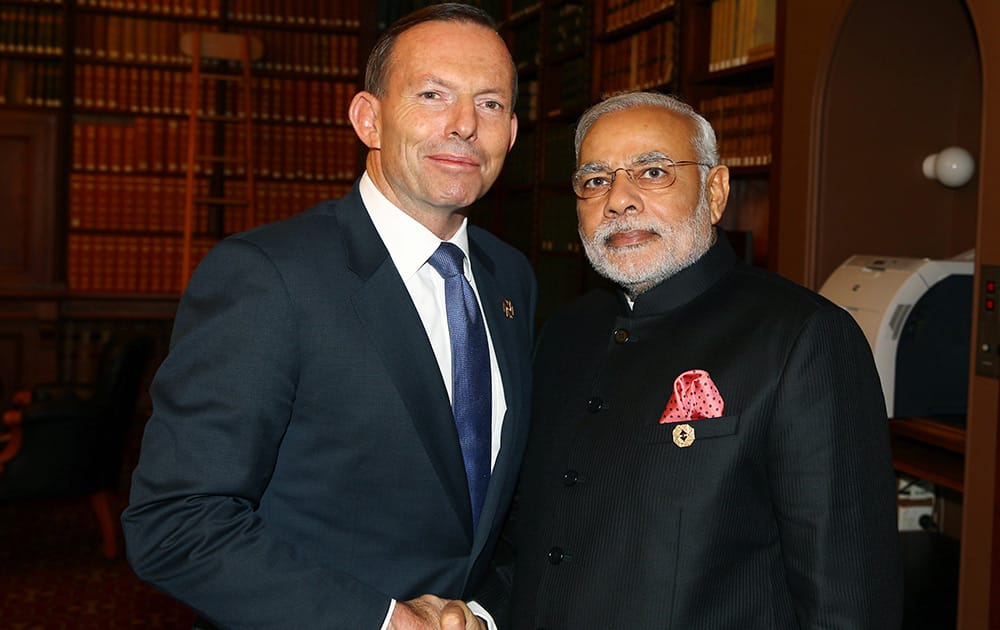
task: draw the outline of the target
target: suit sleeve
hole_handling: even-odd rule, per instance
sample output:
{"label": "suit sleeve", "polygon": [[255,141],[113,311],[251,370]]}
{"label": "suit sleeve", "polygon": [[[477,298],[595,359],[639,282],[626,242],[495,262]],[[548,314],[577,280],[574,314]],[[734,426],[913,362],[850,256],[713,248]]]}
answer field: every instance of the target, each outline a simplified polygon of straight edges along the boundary
{"label": "suit sleeve", "polygon": [[769,474],[786,570],[801,628],[888,629],[901,626],[902,585],[895,503],[895,478],[892,470],[887,419],[879,380],[868,344],[850,316],[841,309],[827,305],[813,314],[803,327],[782,370],[776,398],[775,422],[768,452]]}
{"label": "suit sleeve", "polygon": [[267,488],[294,402],[298,370],[296,319],[281,278],[272,262],[254,245],[231,238],[214,248],[197,269],[179,306],[169,355],[157,373],[151,389],[154,410],[145,430],[140,460],[133,476],[130,503],[122,518],[129,560],[139,577],[198,611],[213,623],[225,628],[308,628],[379,629],[391,599],[347,575],[326,570],[273,535],[256,511]]}

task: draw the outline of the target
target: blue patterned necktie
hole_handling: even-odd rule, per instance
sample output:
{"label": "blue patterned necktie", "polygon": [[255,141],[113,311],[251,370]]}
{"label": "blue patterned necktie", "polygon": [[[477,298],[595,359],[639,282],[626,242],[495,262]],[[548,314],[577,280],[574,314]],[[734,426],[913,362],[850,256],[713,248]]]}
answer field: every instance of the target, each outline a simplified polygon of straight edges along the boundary
{"label": "blue patterned necktie", "polygon": [[472,506],[473,532],[477,527],[490,479],[491,439],[491,383],[490,358],[485,328],[474,292],[463,272],[465,256],[461,249],[452,243],[443,242],[428,261],[444,279],[447,317],[452,357],[452,405],[468,482]]}

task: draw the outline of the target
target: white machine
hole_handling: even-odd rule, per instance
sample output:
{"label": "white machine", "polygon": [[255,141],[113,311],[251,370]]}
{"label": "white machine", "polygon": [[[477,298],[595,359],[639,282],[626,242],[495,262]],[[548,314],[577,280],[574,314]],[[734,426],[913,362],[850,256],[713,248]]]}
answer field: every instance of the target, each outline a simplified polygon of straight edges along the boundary
{"label": "white machine", "polygon": [[972,296],[973,256],[967,252],[953,259],[938,260],[857,255],[851,257],[835,270],[820,289],[822,295],[849,311],[858,323],[871,346],[882,385],[889,417],[920,416],[964,416],[967,393]]}

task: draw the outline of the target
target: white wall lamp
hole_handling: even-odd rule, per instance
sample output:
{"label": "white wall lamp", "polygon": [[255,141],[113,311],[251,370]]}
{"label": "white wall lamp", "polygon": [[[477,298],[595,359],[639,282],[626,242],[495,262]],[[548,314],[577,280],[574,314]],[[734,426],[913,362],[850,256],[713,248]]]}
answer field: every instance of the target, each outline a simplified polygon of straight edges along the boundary
{"label": "white wall lamp", "polygon": [[963,148],[955,146],[945,148],[935,154],[928,155],[924,160],[922,166],[923,174],[929,179],[938,181],[946,187],[955,188],[963,186],[971,179],[975,172],[975,160],[969,152]]}

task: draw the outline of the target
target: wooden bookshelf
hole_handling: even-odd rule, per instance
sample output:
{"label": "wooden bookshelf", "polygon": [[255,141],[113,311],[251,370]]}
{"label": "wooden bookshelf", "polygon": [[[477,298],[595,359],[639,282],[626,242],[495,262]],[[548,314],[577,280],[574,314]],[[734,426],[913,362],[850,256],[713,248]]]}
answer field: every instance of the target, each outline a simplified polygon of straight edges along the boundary
{"label": "wooden bookshelf", "polygon": [[[361,171],[359,144],[346,118],[348,104],[359,84],[361,63],[375,31],[374,7],[360,2],[313,2],[305,0],[0,0],[0,142],[18,185],[9,189],[11,215],[3,220],[17,265],[0,265],[0,300],[17,297],[10,305],[37,302],[52,322],[43,326],[22,315],[27,307],[14,309],[3,330],[4,385],[9,389],[67,370],[67,327],[106,329],[100,322],[138,326],[147,321],[166,336],[182,283],[180,276],[190,60],[180,52],[180,34],[193,30],[247,33],[263,40],[265,54],[252,68],[257,224],[280,220],[325,199],[343,196]],[[244,228],[242,218],[220,206],[204,210],[196,217],[194,263],[222,237]],[[197,173],[198,187],[209,197],[241,196],[242,172],[223,164]],[[220,90],[207,94],[201,108],[222,115],[233,107],[232,95]],[[244,138],[217,134],[215,141],[198,152],[228,155]]]}
{"label": "wooden bookshelf", "polygon": [[965,444],[966,432],[963,425],[927,418],[914,417],[890,420],[894,467],[899,472],[926,480],[938,485],[961,493],[963,489]]}
{"label": "wooden bookshelf", "polygon": [[775,80],[775,58],[780,52],[777,16],[779,0],[604,0],[585,2],[512,0],[501,24],[519,70],[522,94],[519,106],[520,137],[493,194],[502,210],[488,213],[488,225],[509,240],[523,244],[522,234],[514,235],[508,228],[524,226],[502,218],[508,213],[525,211],[524,204],[530,202],[531,236],[526,252],[536,268],[542,297],[538,320],[544,320],[557,307],[602,281],[591,271],[581,252],[569,176],[573,167],[573,136],[576,121],[584,109],[606,95],[628,89],[654,90],[678,95],[704,113],[717,129],[723,162],[731,167],[732,190],[722,228],[739,233],[752,247],[752,263],[767,267],[773,262],[769,252],[772,209],[771,176],[774,160],[772,139],[780,87]]}
{"label": "wooden bookshelf", "polygon": [[[300,2],[268,3],[247,0],[116,4],[90,0],[80,3],[74,15],[72,145],[68,208],[67,281],[71,293],[178,294],[181,289],[182,226],[190,61],[179,50],[180,35],[191,30],[218,30],[250,34],[264,42],[265,54],[252,68],[256,195],[258,224],[282,219],[324,199],[343,195],[357,176],[356,142],[345,116],[348,100],[357,88],[359,7],[357,3],[308,4]],[[192,267],[222,237],[245,228],[243,217],[222,207],[199,207],[195,219]],[[243,198],[243,166],[206,166],[197,173],[198,197]],[[216,134],[206,121],[198,154],[235,154],[245,139],[238,133]],[[198,108],[206,114],[224,115],[234,111],[233,95],[220,91],[206,93]]]}

